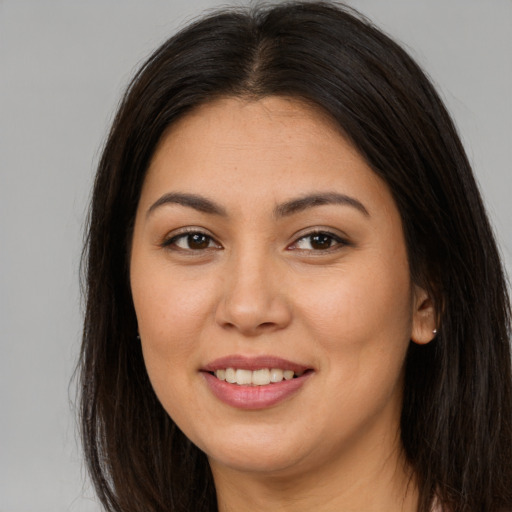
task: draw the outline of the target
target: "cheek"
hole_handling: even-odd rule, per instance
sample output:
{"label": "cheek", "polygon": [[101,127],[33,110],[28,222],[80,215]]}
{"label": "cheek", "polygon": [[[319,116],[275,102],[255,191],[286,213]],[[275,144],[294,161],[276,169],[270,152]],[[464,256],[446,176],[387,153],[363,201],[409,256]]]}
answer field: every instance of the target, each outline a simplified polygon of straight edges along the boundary
{"label": "cheek", "polygon": [[403,332],[404,328],[409,328],[412,320],[412,292],[407,274],[407,266],[401,274],[391,273],[385,268],[365,268],[360,272],[339,272],[336,280],[328,282],[319,281],[308,284],[308,292],[301,300],[301,307],[305,312],[305,316],[311,319],[319,319],[314,323],[321,327],[337,331],[344,335],[362,332],[379,326],[383,329],[392,329],[395,325],[397,332]]}
{"label": "cheek", "polygon": [[162,264],[152,265],[150,261],[137,261],[135,258],[132,262],[131,282],[132,292],[145,363],[150,379],[157,394],[166,407],[173,396],[182,392],[186,382],[190,377],[190,370],[197,362],[197,346],[210,315],[212,299],[212,287],[202,279],[190,279],[185,276],[179,277],[168,267]]}
{"label": "cheek", "polygon": [[321,354],[322,367],[319,375],[325,388],[331,390],[329,397],[316,403],[316,415],[327,418],[325,435],[344,435],[350,432],[361,432],[360,426],[379,417],[385,408],[391,421],[399,415],[401,404],[403,366],[410,338],[412,319],[412,294],[410,290],[407,266],[403,266],[403,272],[385,272],[384,267],[374,265],[372,271],[366,266],[355,272],[340,273],[335,286],[318,283],[315,287],[311,286],[308,301],[302,303],[303,318],[310,323],[307,327]]}
{"label": "cheek", "polygon": [[211,307],[213,286],[201,276],[185,274],[173,271],[172,267],[159,263],[155,264],[132,261],[131,284],[132,292],[140,333],[155,340],[160,340],[165,343],[165,339],[180,341],[185,345],[189,345],[190,335],[198,329],[204,322]]}
{"label": "cheek", "polygon": [[323,351],[329,356],[326,360],[332,368],[336,367],[343,370],[337,373],[348,382],[360,382],[372,373],[376,380],[380,374],[384,379],[399,375],[411,336],[413,309],[413,301],[407,262],[404,255],[392,263],[377,255],[366,262],[350,265],[350,270],[338,272],[336,278],[328,282],[319,279],[314,285],[310,284],[307,296],[300,306],[311,331]]}

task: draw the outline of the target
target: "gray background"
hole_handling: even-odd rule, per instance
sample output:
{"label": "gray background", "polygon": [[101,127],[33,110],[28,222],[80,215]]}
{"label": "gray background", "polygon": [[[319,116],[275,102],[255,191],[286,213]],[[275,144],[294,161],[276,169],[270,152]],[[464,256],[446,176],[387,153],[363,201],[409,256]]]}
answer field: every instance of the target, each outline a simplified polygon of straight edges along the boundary
{"label": "gray background", "polygon": [[[0,0],[0,407],[0,512],[99,511],[86,478],[76,437],[73,406],[74,388],[69,385],[79,348],[81,320],[78,268],[84,219],[94,169],[108,125],[123,88],[138,65],[165,38],[204,8],[221,5],[221,1],[106,0]],[[355,0],[350,2],[407,47],[438,85],[454,117],[472,161],[499,238],[509,274],[512,267],[512,170],[512,0]]]}

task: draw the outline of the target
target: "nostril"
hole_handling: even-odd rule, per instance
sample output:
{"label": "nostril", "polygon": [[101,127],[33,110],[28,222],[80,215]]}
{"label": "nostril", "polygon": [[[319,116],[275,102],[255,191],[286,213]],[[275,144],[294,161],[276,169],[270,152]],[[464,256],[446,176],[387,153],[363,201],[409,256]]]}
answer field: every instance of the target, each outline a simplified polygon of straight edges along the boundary
{"label": "nostril", "polygon": [[245,289],[240,291],[240,287],[238,287],[238,294],[227,294],[218,302],[215,312],[215,322],[227,330],[238,330],[245,335],[252,336],[270,332],[273,330],[278,330],[287,326],[291,319],[291,309],[286,301],[281,297],[272,297],[269,291],[268,296],[258,293],[254,294]]}

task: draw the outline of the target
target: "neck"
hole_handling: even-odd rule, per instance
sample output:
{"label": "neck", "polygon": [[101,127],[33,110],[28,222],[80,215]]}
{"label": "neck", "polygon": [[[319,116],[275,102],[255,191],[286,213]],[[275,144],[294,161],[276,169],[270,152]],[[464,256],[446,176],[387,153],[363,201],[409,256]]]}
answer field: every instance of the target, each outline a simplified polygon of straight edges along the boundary
{"label": "neck", "polygon": [[[217,493],[219,512],[232,512],[240,510],[251,512],[270,510],[277,512],[309,512],[313,510],[320,512],[386,512],[390,511],[411,512],[417,511],[418,501],[418,489],[412,472],[405,462],[397,442],[395,447],[387,452],[384,457],[376,457],[375,449],[365,453],[356,453],[343,457],[343,463],[313,467],[308,470],[299,471],[287,469],[264,474],[240,471],[211,462]],[[375,447],[379,452],[382,447]]]}

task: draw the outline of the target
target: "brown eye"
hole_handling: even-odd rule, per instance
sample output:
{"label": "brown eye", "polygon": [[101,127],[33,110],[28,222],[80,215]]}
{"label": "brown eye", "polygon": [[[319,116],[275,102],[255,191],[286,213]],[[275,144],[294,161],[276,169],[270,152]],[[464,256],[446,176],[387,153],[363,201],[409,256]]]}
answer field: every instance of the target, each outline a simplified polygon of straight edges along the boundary
{"label": "brown eye", "polygon": [[290,249],[296,249],[306,251],[323,251],[347,245],[347,242],[332,233],[326,232],[315,232],[302,237],[295,242]]}
{"label": "brown eye", "polygon": [[334,241],[332,237],[326,234],[321,233],[310,236],[310,244],[313,249],[318,250],[328,249],[332,246]]}
{"label": "brown eye", "polygon": [[174,236],[163,244],[164,247],[173,248],[190,251],[199,251],[214,248],[220,248],[220,246],[215,242],[211,236],[201,232],[187,232],[189,233],[184,233]]}
{"label": "brown eye", "polygon": [[211,240],[208,236],[201,233],[195,233],[193,234],[187,235],[186,239],[187,241],[188,248],[195,250],[206,249],[209,245]]}

